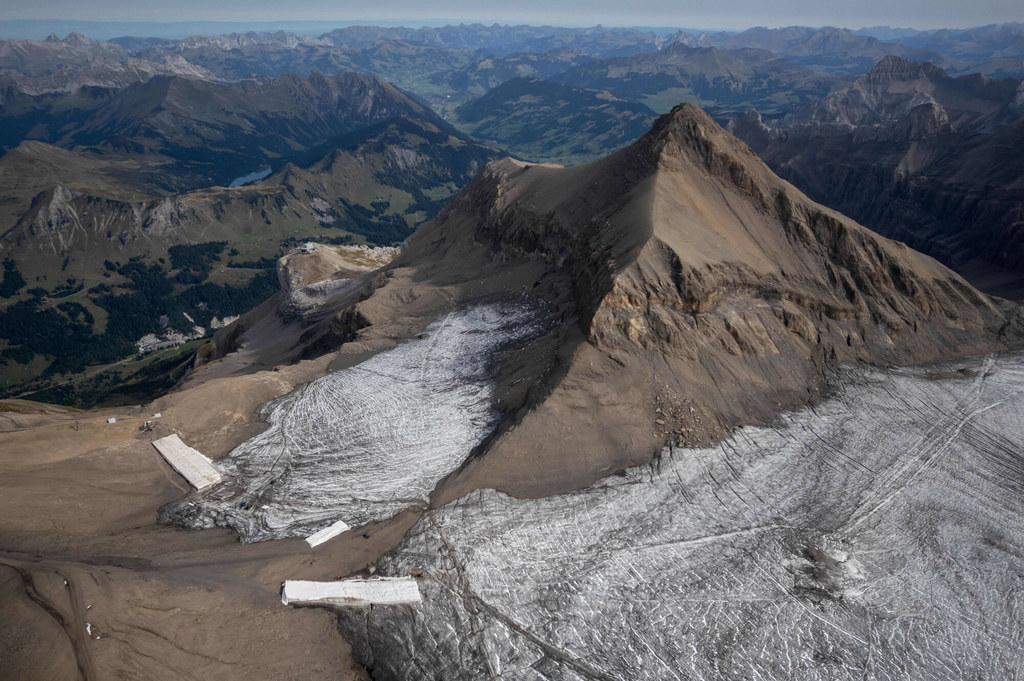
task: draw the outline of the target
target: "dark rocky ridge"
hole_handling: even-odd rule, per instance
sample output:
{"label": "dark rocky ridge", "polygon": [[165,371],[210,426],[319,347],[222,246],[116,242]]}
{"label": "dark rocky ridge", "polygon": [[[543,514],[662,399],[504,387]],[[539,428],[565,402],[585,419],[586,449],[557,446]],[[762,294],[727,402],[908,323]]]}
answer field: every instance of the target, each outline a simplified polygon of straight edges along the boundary
{"label": "dark rocky ridge", "polygon": [[967,275],[976,285],[998,295],[1019,298],[1024,294],[1024,253],[1019,227],[1024,219],[1021,183],[1024,171],[1018,151],[1024,139],[1024,126],[1020,80],[989,80],[979,76],[952,78],[936,67],[889,57],[850,87],[830,95],[814,107],[818,122],[770,128],[754,113],[732,121],[730,129],[753,148],[779,174],[813,197],[887,236],[899,239]]}
{"label": "dark rocky ridge", "polygon": [[0,147],[13,147],[25,140],[37,140],[69,150],[85,150],[107,156],[143,157],[163,162],[167,188],[179,191],[229,183],[232,179],[269,164],[278,167],[289,161],[306,165],[344,144],[344,139],[373,125],[404,117],[421,120],[441,129],[452,130],[439,116],[388,82],[346,71],[329,77],[316,72],[307,78],[288,73],[265,82],[243,81],[227,83],[197,80],[174,76],[159,76],[122,88],[84,88],[76,93],[33,96],[14,91],[0,114]]}
{"label": "dark rocky ridge", "polygon": [[887,123],[897,121],[922,105],[929,104],[942,111],[942,116],[953,129],[976,132],[991,132],[1008,123],[1019,120],[1024,112],[1021,80],[1010,78],[990,79],[978,74],[954,77],[929,62],[912,62],[892,54],[879,61],[872,69],[848,86],[831,93],[813,106],[813,117],[817,122],[856,125]]}

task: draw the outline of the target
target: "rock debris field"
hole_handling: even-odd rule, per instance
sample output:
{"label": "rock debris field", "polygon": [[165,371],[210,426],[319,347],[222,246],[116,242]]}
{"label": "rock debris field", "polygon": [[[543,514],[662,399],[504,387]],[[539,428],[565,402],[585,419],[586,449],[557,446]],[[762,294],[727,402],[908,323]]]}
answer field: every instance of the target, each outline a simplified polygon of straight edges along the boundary
{"label": "rock debris field", "polygon": [[163,507],[161,520],[192,527],[228,526],[238,531],[243,542],[309,535],[341,519],[353,527],[392,516],[410,506],[423,503],[437,482],[465,461],[475,446],[491,433],[499,418],[491,403],[495,357],[498,350],[543,334],[548,319],[538,305],[520,301],[477,305],[453,311],[419,337],[350,368],[322,377],[262,407],[269,429],[241,445],[217,462],[231,482]]}
{"label": "rock debris field", "polygon": [[378,561],[382,574],[420,574],[423,604],[338,613],[343,632],[353,644],[358,660],[382,679],[822,679],[1020,679],[1024,670],[1024,356],[1003,356],[945,367],[942,379],[925,369],[846,372],[835,395],[817,406],[783,416],[771,427],[738,429],[718,447],[700,450],[665,450],[655,463],[609,478],[575,494],[520,501],[494,491],[480,491],[426,515],[397,550]]}

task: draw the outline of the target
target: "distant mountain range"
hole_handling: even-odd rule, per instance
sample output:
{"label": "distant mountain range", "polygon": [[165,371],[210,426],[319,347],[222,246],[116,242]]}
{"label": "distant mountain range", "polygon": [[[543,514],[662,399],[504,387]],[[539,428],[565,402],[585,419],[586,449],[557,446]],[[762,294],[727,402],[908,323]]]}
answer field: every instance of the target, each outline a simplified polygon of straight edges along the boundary
{"label": "distant mountain range", "polygon": [[536,161],[583,162],[596,159],[631,143],[647,130],[657,114],[642,103],[619,98],[606,91],[580,89],[542,80],[512,79],[494,88],[481,97],[454,110],[456,122],[474,136]]}
{"label": "distant mountain range", "polygon": [[354,26],[334,30],[320,37],[333,45],[361,49],[383,39],[394,39],[424,45],[473,51],[482,50],[500,56],[521,52],[546,52],[556,49],[572,48],[597,57],[618,56],[657,48],[669,41],[664,35],[642,29],[593,27],[585,28],[572,28],[548,26],[460,24],[440,27],[425,27],[421,28]]}
{"label": "distant mountain range", "polygon": [[[1024,76],[1024,24],[1006,24],[971,29],[919,32],[897,30],[790,27],[777,29],[755,28],[739,33],[656,32],[631,29],[535,27],[474,24],[433,28],[351,26],[312,36],[279,31],[197,36],[176,40],[127,37],[104,43],[72,34],[62,41],[0,41],[0,68],[18,72],[16,53],[34,50],[31,61],[42,64],[59,57],[61,75],[35,82],[36,93],[45,88],[72,88],[77,84],[105,84],[97,74],[92,81],[78,71],[87,64],[86,57],[107,59],[108,70],[121,63],[120,69],[146,74],[162,72],[191,73],[231,80],[250,77],[273,77],[289,71],[304,75],[351,70],[386,78],[422,96],[445,95],[464,101],[460,77],[456,75],[445,93],[423,84],[425,78],[436,86],[446,82],[445,74],[487,59],[523,55],[556,55],[561,62],[569,52],[595,59],[605,59],[661,50],[677,41],[691,47],[715,47],[726,50],[763,49],[813,70],[839,74],[864,73],[885,56],[894,55],[917,61],[926,60],[956,73],[974,72],[994,76]],[[555,71],[542,67],[536,72],[507,72],[509,77],[547,77]],[[40,57],[49,48],[54,55]]]}
{"label": "distant mountain range", "polygon": [[335,147],[338,138],[370,125],[400,117],[422,118],[447,127],[434,113],[392,85],[368,76],[345,72],[329,77],[316,73],[307,78],[288,73],[267,81],[215,82],[177,76],[159,76],[121,88],[86,87],[75,92],[34,96],[10,92],[0,113],[0,145],[10,148],[23,139],[34,139],[65,148],[91,150],[96,153],[143,156],[168,162],[166,188],[175,190],[228,184],[232,179],[265,165],[279,166],[286,162],[311,163]]}
{"label": "distant mountain range", "polygon": [[816,72],[762,49],[721,50],[714,47],[690,47],[681,42],[676,42],[659,51],[586,63],[551,77],[553,81],[577,87],[607,90],[620,97],[642,102],[656,111],[665,112],[681,101],[697,103],[714,112],[755,108],[771,111],[786,111],[803,106],[827,94],[838,82],[836,77]]}
{"label": "distant mountain range", "polygon": [[[749,143],[776,171],[822,202],[943,259],[989,290],[1024,296],[1015,282],[1024,265],[1018,241],[1022,94],[1024,24],[947,31],[788,27],[708,34],[691,31],[470,25],[421,28],[351,26],[307,36],[282,30],[169,38],[140,35],[101,42],[77,33],[38,40],[0,40],[0,309],[53,315],[54,334],[74,322],[82,358],[111,359],[94,353],[97,342],[121,352],[165,317],[180,325],[183,313],[204,323],[227,311],[225,285],[239,301],[266,295],[273,258],[299,238],[390,244],[401,241],[470,181],[487,162],[507,153],[531,161],[579,165],[631,144],[662,113],[684,101],[700,105]],[[0,381],[12,386],[57,370],[28,340],[0,340]],[[198,268],[181,270],[169,255],[175,247],[196,248]],[[115,307],[114,299],[146,292],[160,304]],[[72,320],[58,305],[81,305],[93,318],[87,331],[77,307]],[[120,320],[108,338],[100,334],[110,313]]]}
{"label": "distant mountain range", "polygon": [[812,28],[800,26],[773,29],[756,27],[740,33],[701,34],[686,41],[693,46],[711,45],[723,48],[755,48],[766,49],[813,69],[839,73],[863,73],[885,56],[898,56],[911,60],[926,60],[957,73],[972,72],[995,76],[1024,75],[1019,69],[1019,62],[1024,55],[1024,23],[1007,23],[967,29],[946,29],[926,31],[880,27],[855,31],[832,27]]}
{"label": "distant mountain range", "polygon": [[864,72],[885,56],[894,55],[917,59],[927,59],[937,62],[953,62],[940,52],[905,46],[897,42],[884,42],[871,36],[856,34],[846,29],[832,27],[814,28],[793,26],[785,28],[753,28],[737,34],[723,33],[696,36],[689,42],[694,46],[713,46],[726,49],[753,48],[767,50],[813,70],[844,74]]}
{"label": "distant mountain range", "polygon": [[1012,22],[962,29],[939,29],[920,32],[902,37],[900,41],[909,46],[934,50],[958,59],[971,60],[989,60],[999,57],[1024,57],[1024,22]]}
{"label": "distant mountain range", "polygon": [[966,273],[978,286],[1014,298],[1024,297],[1024,243],[1020,228],[1024,221],[1024,115],[1024,82],[1012,79],[990,80],[976,74],[953,78],[934,65],[888,57],[854,83],[827,96],[813,107],[814,122],[767,125],[755,113],[733,121],[731,128],[779,173],[816,199],[886,235],[901,240]]}
{"label": "distant mountain range", "polygon": [[72,33],[61,40],[53,33],[45,41],[15,40],[0,41],[0,91],[15,88],[22,93],[33,95],[56,92],[70,93],[87,86],[122,87],[159,75],[177,75],[200,79],[215,79],[215,75],[205,68],[189,62],[179,55],[165,54],[152,60],[131,55],[129,51],[114,43],[93,40],[77,33]]}

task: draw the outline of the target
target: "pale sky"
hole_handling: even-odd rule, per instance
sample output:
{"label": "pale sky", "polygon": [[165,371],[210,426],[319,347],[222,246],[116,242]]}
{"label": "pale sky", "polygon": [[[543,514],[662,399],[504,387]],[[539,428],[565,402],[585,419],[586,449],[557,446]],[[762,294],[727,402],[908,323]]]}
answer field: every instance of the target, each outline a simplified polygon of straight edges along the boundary
{"label": "pale sky", "polygon": [[430,4],[417,0],[386,0],[379,2],[339,0],[177,0],[2,0],[1,20],[42,19],[161,22],[229,21],[240,22],[323,20],[350,23],[401,23],[409,25],[470,22],[588,26],[600,23],[609,26],[665,26],[699,28],[744,29],[752,26],[833,25],[851,28],[879,25],[919,28],[960,27],[1024,20],[1024,0],[807,0],[723,0],[716,2],[685,0],[450,0]]}

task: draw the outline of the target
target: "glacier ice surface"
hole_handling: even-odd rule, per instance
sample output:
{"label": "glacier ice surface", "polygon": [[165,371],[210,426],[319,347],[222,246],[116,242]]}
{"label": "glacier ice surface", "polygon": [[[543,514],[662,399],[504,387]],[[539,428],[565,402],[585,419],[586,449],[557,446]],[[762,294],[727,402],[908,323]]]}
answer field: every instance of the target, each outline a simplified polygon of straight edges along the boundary
{"label": "glacier ice surface", "polygon": [[269,429],[240,445],[217,463],[231,482],[163,507],[161,520],[193,527],[228,526],[237,530],[243,542],[310,535],[340,520],[353,527],[392,516],[410,506],[422,504],[437,482],[464,462],[474,448],[490,434],[500,418],[492,405],[494,362],[499,350],[543,334],[549,321],[541,305],[524,300],[474,305],[457,309],[427,328],[425,334],[354,366],[320,378],[262,407]]}
{"label": "glacier ice surface", "polygon": [[337,616],[358,657],[380,679],[745,679],[1024,679],[1024,357],[1008,356],[975,361],[976,378],[932,381],[923,369],[850,372],[836,395],[812,408],[784,415],[771,427],[741,427],[718,447],[699,450],[666,449],[652,465],[626,471],[570,495],[521,501],[487,489],[426,514],[400,547],[377,563],[382,574],[420,574],[423,603]]}

